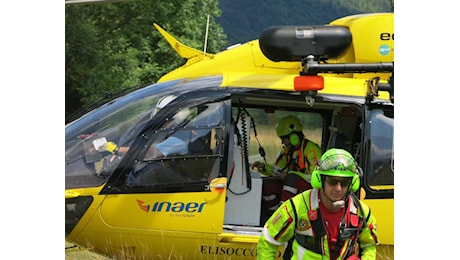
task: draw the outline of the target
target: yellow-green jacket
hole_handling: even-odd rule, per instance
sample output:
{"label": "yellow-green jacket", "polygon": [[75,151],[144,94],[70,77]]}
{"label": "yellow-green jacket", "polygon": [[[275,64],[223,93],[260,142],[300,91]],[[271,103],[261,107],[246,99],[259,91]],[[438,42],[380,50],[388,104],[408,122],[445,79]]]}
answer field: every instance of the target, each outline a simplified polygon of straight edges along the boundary
{"label": "yellow-green jacket", "polygon": [[[291,238],[295,237],[292,246],[293,255],[291,259],[330,259],[330,256],[327,233],[318,237],[319,230],[318,223],[322,223],[319,208],[319,190],[315,189],[311,189],[297,195],[290,200],[284,202],[265,223],[263,231],[258,243],[257,250],[257,255],[258,259],[274,259],[278,246],[286,246],[288,242]],[[350,238],[344,238],[338,259],[346,259],[353,254],[360,255],[361,259],[366,260],[376,259],[376,246],[378,245],[377,230],[377,223],[375,217],[372,215],[369,207],[354,196],[349,196],[348,208],[351,214],[359,216],[358,232],[354,234],[357,238],[357,241]],[[346,228],[352,228],[353,224],[347,223]],[[351,230],[345,229],[346,233]]]}
{"label": "yellow-green jacket", "polygon": [[[298,150],[290,152],[285,148],[278,153],[277,159],[274,164],[265,163],[265,170],[261,170],[261,173],[268,176],[276,175],[283,171],[290,173],[294,173],[298,175],[310,183],[311,175],[312,171],[315,169],[317,162],[320,158],[322,154],[321,148],[315,143],[309,140],[304,139]],[[288,165],[292,159],[295,163],[291,165]]]}

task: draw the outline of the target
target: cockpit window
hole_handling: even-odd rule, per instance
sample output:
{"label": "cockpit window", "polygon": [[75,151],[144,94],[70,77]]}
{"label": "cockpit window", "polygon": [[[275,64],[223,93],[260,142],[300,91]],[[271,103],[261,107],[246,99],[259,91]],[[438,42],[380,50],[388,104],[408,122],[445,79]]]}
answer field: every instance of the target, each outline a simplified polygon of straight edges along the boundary
{"label": "cockpit window", "polygon": [[81,128],[76,131],[74,136],[70,135],[73,125],[68,129],[66,127],[66,155],[65,159],[66,171],[66,188],[86,187],[97,186],[101,185],[114,170],[125,154],[123,151],[124,147],[129,147],[136,136],[150,118],[150,112],[154,106],[158,97],[152,96],[119,107],[120,108],[93,120]]}
{"label": "cockpit window", "polygon": [[202,182],[207,182],[212,178],[217,177],[219,173],[219,158],[222,157],[223,150],[224,112],[225,108],[224,103],[219,102],[183,108],[178,111],[167,120],[163,124],[151,137],[151,140],[144,151],[140,153],[142,159],[138,161],[128,176],[126,183],[128,187],[156,187],[160,186]]}
{"label": "cockpit window", "polygon": [[[65,126],[65,189],[76,188],[93,187],[102,185],[114,171],[134,141],[138,137],[145,126],[161,108],[174,100],[174,98],[165,99],[165,97],[177,97],[192,89],[209,88],[218,85],[219,79],[201,79],[194,81],[172,81],[153,85],[130,93],[125,96],[116,99],[92,111]],[[180,123],[178,119],[176,126]]]}
{"label": "cockpit window", "polygon": [[393,189],[394,181],[394,159],[393,124],[394,118],[393,113],[378,109],[370,111],[369,119],[367,123],[368,125],[370,147],[370,151],[368,172],[366,176],[368,185],[373,189],[377,190],[388,189]]}

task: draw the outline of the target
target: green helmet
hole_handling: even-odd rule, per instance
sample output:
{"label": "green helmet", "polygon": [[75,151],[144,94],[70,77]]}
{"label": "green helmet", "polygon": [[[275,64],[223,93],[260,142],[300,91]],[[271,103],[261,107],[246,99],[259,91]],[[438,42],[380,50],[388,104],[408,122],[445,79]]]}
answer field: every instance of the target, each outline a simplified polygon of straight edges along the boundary
{"label": "green helmet", "polygon": [[332,148],[327,151],[322,155],[318,165],[317,169],[313,171],[311,181],[312,187],[318,189],[322,187],[321,175],[324,175],[338,177],[351,177],[352,179],[350,186],[350,190],[355,191],[359,189],[360,182],[359,179],[359,172],[357,166],[353,157],[348,151],[342,149]]}
{"label": "green helmet", "polygon": [[357,167],[354,159],[352,155],[348,151],[341,149],[332,148],[325,152],[322,156],[319,162],[318,167],[318,173],[324,175],[340,177],[352,177],[358,174]]}
{"label": "green helmet", "polygon": [[281,119],[278,123],[276,127],[276,132],[279,137],[286,136],[292,133],[293,132],[301,132],[302,130],[302,126],[298,118],[294,116],[290,115]]}

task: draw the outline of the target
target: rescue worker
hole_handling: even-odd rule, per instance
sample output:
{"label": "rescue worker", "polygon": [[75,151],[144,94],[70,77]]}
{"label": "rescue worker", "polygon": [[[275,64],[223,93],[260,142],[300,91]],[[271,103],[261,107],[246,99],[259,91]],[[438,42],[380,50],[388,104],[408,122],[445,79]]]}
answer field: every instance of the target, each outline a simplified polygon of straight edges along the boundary
{"label": "rescue worker", "polygon": [[318,169],[313,172],[311,182],[313,189],[304,192],[283,203],[266,222],[257,247],[257,253],[258,259],[274,259],[278,246],[285,244],[293,237],[291,259],[361,259],[365,260],[376,259],[376,248],[378,244],[377,231],[377,223],[368,206],[357,198],[353,193],[360,188],[360,179],[357,166],[351,154],[343,149],[332,148],[323,154],[319,163]]}
{"label": "rescue worker", "polygon": [[258,168],[259,172],[267,176],[277,176],[283,180],[282,191],[270,190],[270,187],[264,189],[264,201],[268,208],[270,214],[277,209],[280,204],[299,193],[312,188],[310,183],[312,171],[315,169],[317,162],[321,156],[322,152],[320,147],[312,141],[306,139],[302,131],[302,125],[297,117],[290,115],[281,119],[276,126],[276,133],[279,136],[284,147],[282,151],[280,151],[274,164],[271,164],[258,161],[254,162],[252,168]]}

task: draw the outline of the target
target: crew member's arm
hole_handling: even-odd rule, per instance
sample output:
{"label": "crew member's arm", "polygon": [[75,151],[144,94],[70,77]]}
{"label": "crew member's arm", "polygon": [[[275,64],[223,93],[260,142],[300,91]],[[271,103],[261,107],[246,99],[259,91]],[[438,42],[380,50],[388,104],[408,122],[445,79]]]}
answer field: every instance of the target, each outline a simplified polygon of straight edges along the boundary
{"label": "crew member's arm", "polygon": [[274,259],[279,246],[287,246],[287,242],[294,236],[295,225],[294,214],[292,207],[289,201],[287,201],[280,206],[267,221],[265,224],[257,246],[257,259]]}
{"label": "crew member's arm", "polygon": [[287,163],[286,153],[287,153],[286,149],[284,149],[278,153],[276,162],[273,164],[258,161],[254,162],[252,166],[253,168],[257,168],[260,173],[266,176],[271,176],[280,174],[286,167],[288,162]]}
{"label": "crew member's arm", "polygon": [[376,254],[377,250],[376,248],[379,243],[377,235],[377,220],[372,214],[369,207],[363,203],[361,203],[363,210],[364,210],[363,215],[365,219],[369,214],[369,217],[364,229],[361,232],[358,237],[360,244],[360,248],[362,252],[361,259],[364,260],[376,260]]}
{"label": "crew member's arm", "polygon": [[279,246],[278,244],[274,244],[271,242],[267,241],[267,240],[264,235],[261,235],[257,247],[257,259],[265,260],[266,259],[275,259],[275,256]]}

